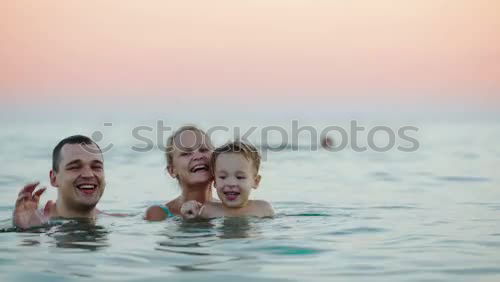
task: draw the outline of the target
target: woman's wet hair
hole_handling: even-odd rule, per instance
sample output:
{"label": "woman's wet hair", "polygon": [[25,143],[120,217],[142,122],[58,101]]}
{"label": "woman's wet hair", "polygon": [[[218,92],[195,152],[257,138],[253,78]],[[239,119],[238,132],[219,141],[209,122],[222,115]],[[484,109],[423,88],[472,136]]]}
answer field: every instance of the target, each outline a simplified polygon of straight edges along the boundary
{"label": "woman's wet hair", "polygon": [[191,131],[199,135],[204,139],[201,143],[202,144],[206,144],[210,150],[213,150],[214,148],[210,139],[208,135],[201,129],[193,125],[186,125],[179,128],[170,136],[169,136],[167,140],[165,156],[166,156],[167,167],[173,164],[173,154],[175,142],[175,139],[183,133],[187,131]]}

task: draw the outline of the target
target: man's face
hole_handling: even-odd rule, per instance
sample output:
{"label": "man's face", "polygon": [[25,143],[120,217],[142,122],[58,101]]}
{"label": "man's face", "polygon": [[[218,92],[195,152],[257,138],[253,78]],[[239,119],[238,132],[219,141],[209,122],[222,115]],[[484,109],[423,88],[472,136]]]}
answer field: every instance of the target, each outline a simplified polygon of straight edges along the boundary
{"label": "man's face", "polygon": [[66,144],[61,148],[60,161],[58,167],[58,172],[51,171],[51,182],[53,186],[58,187],[59,191],[59,200],[64,202],[66,207],[79,211],[85,211],[93,209],[97,204],[103,194],[105,187],[105,178],[102,154],[100,153],[98,147],[94,144]]}

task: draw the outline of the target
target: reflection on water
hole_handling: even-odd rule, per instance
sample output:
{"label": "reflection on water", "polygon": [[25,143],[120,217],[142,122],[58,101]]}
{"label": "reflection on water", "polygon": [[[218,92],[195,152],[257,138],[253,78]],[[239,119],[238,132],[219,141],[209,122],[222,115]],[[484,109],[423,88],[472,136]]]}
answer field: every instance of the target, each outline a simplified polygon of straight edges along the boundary
{"label": "reflection on water", "polygon": [[[255,260],[256,256],[245,252],[241,251],[243,241],[239,239],[255,238],[260,233],[258,225],[263,223],[262,219],[240,217],[242,218],[230,218],[204,219],[184,221],[178,219],[171,219],[159,234],[162,239],[157,244],[156,250],[168,253],[171,256],[178,256],[179,260],[173,265],[177,270],[184,272],[194,272],[207,271],[211,272],[227,270],[228,265],[238,265],[242,269],[245,260]],[[257,271],[260,267],[255,265],[251,265],[244,268],[251,268]],[[230,242],[226,239],[235,239]],[[186,258],[184,261],[182,257]]]}
{"label": "reflection on water", "polygon": [[192,237],[192,236],[199,237],[210,234],[212,229],[216,226],[212,220],[202,219],[190,220],[184,221],[179,219],[176,223],[177,223],[176,234],[175,238],[182,238],[183,236]]}
{"label": "reflection on water", "polygon": [[208,255],[205,253],[195,252],[191,249],[184,248],[199,248],[211,242],[221,239],[238,239],[255,237],[259,234],[259,230],[256,224],[252,224],[252,220],[257,220],[255,219],[243,217],[237,218],[227,217],[229,218],[190,220],[191,221],[173,220],[171,222],[175,223],[175,229],[170,226],[166,226],[165,230],[160,233],[161,236],[168,238],[158,242],[159,250],[180,253],[186,253],[200,255]]}
{"label": "reflection on water", "polygon": [[17,230],[14,226],[13,228],[12,219],[2,219],[4,220],[0,220],[0,233],[7,232],[13,232]]}
{"label": "reflection on water", "polygon": [[60,225],[54,226],[47,234],[49,237],[54,239],[55,246],[59,248],[74,248],[95,251],[103,248],[109,246],[107,235],[110,232],[102,226],[96,225],[93,220],[81,219],[74,219],[66,221]]}
{"label": "reflection on water", "polygon": [[[208,220],[201,220],[183,221],[180,219],[177,218],[169,220],[170,224],[165,226],[165,230],[159,233],[163,239],[157,243],[160,246],[155,249],[172,253],[185,254],[199,256],[206,256],[210,254],[198,250],[202,249],[204,245],[215,239],[215,235],[213,230],[214,224]],[[173,227],[171,223],[175,224]]]}
{"label": "reflection on water", "polygon": [[258,229],[256,224],[251,223],[252,218],[244,217],[226,217],[228,218],[223,218],[221,224],[217,228],[217,236],[222,239],[239,239],[243,238],[256,237],[260,233]]}
{"label": "reflection on water", "polygon": [[[160,244],[174,244],[178,246],[178,239],[185,240],[196,238],[212,238],[216,237],[222,239],[233,239],[254,237],[258,235],[259,231],[257,226],[258,218],[242,217],[224,217],[226,218],[208,219],[204,219],[184,221],[180,220],[176,221],[176,227],[173,231],[171,227],[169,227],[161,234],[169,238],[169,240],[164,242],[160,242]],[[176,240],[176,243],[171,243],[172,240]]]}

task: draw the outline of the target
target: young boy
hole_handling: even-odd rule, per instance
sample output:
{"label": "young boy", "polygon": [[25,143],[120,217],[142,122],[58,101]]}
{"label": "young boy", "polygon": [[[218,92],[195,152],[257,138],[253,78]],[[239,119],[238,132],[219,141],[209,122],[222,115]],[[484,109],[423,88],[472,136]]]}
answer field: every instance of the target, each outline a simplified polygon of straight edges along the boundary
{"label": "young boy", "polygon": [[260,163],[260,156],[256,148],[249,144],[236,141],[215,149],[211,158],[211,170],[214,177],[214,184],[219,198],[222,202],[208,202],[203,205],[196,201],[190,201],[183,204],[181,208],[181,213],[183,217],[188,219],[195,218],[233,217],[243,216],[269,217],[274,215],[274,211],[272,207],[268,202],[261,200],[248,200],[252,188],[256,190],[262,177],[258,174]]}

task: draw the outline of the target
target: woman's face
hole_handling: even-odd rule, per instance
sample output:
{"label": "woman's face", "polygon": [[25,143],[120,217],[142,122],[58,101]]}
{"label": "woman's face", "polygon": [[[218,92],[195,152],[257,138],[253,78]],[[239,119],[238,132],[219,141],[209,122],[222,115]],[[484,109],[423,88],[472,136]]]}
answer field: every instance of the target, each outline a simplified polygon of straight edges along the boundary
{"label": "woman's face", "polygon": [[212,152],[210,142],[207,136],[195,131],[187,130],[179,134],[173,141],[172,163],[168,167],[169,174],[173,177],[178,179],[181,185],[195,185],[208,183],[212,181],[212,176],[210,172],[210,159]]}

